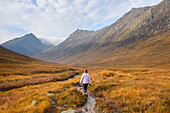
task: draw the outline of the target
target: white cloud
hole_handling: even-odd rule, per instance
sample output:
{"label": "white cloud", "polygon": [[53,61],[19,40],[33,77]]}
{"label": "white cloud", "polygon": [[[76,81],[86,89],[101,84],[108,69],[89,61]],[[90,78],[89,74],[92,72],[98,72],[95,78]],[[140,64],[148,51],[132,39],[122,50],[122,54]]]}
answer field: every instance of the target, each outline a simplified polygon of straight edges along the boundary
{"label": "white cloud", "polygon": [[39,38],[43,41],[42,42],[46,43],[46,42],[50,43],[54,45],[56,44],[57,43],[55,42],[60,43],[65,40],[64,39],[63,37],[41,37]]}
{"label": "white cloud", "polygon": [[[152,5],[159,3],[162,0],[104,0],[35,0],[0,0],[0,38],[0,43],[1,43],[17,36],[20,36],[30,32],[34,33],[37,37],[45,39],[50,42],[57,44],[64,40],[66,38],[74,31],[77,29],[94,29],[95,26],[101,24],[103,25],[99,27],[104,27],[109,20],[113,18],[117,18],[121,16],[128,11],[133,7],[138,7]],[[113,23],[113,19],[110,23]]]}
{"label": "white cloud", "polygon": [[[13,39],[10,37],[17,37],[17,35],[9,31],[7,31],[4,29],[0,28],[0,40],[1,42],[5,42],[9,40],[9,39]],[[8,37],[8,38],[7,39],[7,37]]]}

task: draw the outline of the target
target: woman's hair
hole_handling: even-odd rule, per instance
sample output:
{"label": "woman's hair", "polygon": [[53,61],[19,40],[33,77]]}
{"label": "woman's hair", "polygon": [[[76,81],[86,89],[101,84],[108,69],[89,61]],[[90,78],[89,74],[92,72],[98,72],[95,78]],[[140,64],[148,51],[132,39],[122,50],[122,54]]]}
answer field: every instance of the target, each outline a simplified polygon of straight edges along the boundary
{"label": "woman's hair", "polygon": [[87,73],[88,73],[88,70],[86,68],[84,72]]}

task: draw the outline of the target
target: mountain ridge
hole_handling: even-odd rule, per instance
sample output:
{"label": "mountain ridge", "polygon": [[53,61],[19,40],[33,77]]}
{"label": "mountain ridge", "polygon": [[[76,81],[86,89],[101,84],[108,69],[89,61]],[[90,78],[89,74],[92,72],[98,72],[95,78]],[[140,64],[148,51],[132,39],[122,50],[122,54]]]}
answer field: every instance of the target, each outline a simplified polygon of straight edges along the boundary
{"label": "mountain ridge", "polygon": [[15,38],[6,42],[0,45],[8,49],[16,52],[27,56],[31,56],[42,53],[43,52],[53,47],[53,45],[45,44],[44,44],[32,33],[31,33],[24,35],[25,36]]}
{"label": "mountain ridge", "polygon": [[[169,33],[168,21],[170,16],[169,13],[169,1],[165,0],[156,5],[151,7],[148,6],[143,8],[134,8],[130,11],[126,13],[119,19],[114,23],[109,26],[106,27],[98,30],[91,33],[92,34],[88,33],[85,35],[80,33],[84,31],[83,30],[79,32],[81,36],[81,38],[85,40],[85,41],[84,41],[80,43],[69,43],[68,45],[68,41],[67,39],[63,42],[57,46],[46,52],[40,55],[35,56],[35,58],[38,58],[42,60],[67,64],[82,65],[95,64],[95,63],[104,61],[108,59],[114,59],[114,56],[117,56],[117,54],[121,54],[121,51],[125,50],[128,51],[134,48],[139,44],[145,41],[149,40],[149,38],[154,37],[161,36],[164,32],[166,37],[170,36],[169,35],[168,31]],[[68,38],[69,39],[76,39],[77,37],[77,32],[73,32]],[[89,37],[86,41],[86,37]],[[114,61],[118,63],[118,60]],[[121,63],[119,63],[115,65],[119,65]],[[155,59],[151,59],[149,60],[153,60]],[[155,45],[150,45],[153,46]]]}

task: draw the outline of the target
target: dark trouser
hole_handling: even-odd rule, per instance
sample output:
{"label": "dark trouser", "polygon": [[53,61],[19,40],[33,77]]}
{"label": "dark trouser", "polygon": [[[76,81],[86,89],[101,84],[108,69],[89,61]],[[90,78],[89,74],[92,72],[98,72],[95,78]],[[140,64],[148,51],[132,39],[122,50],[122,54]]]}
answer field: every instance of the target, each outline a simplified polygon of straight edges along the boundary
{"label": "dark trouser", "polygon": [[88,83],[87,84],[83,84],[84,93],[87,93],[87,89]]}

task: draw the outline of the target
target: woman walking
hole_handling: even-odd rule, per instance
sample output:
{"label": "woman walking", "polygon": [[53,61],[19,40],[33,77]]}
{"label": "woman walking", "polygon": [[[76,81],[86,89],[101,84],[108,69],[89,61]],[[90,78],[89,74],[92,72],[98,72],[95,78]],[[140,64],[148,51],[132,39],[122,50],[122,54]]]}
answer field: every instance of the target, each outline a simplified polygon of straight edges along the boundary
{"label": "woman walking", "polygon": [[84,94],[85,93],[87,96],[87,87],[89,83],[91,86],[91,80],[87,70],[86,68],[80,80],[80,84],[83,83]]}

